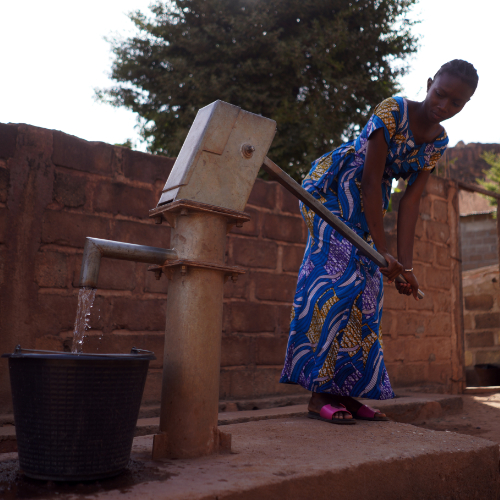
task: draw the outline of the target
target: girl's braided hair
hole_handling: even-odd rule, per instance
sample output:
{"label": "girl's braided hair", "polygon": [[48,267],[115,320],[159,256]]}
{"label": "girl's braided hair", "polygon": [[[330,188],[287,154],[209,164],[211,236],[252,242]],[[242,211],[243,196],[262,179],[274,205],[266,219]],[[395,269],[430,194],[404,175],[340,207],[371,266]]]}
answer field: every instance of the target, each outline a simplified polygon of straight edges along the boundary
{"label": "girl's braided hair", "polygon": [[444,73],[447,73],[454,76],[460,78],[463,82],[467,84],[475,91],[477,87],[479,78],[476,70],[472,64],[466,61],[458,59],[455,59],[444,64],[438,71],[434,77],[434,79]]}

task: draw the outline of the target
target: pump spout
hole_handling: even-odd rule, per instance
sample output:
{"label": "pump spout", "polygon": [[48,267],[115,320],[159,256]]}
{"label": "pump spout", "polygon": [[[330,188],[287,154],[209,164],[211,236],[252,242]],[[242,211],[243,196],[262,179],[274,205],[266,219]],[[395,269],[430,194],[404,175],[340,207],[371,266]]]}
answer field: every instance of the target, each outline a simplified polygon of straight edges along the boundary
{"label": "pump spout", "polygon": [[175,249],[167,249],[100,239],[87,237],[85,243],[79,283],[79,287],[86,287],[97,288],[101,257],[111,258],[130,261],[160,265],[162,265],[168,260],[176,260],[178,257]]}

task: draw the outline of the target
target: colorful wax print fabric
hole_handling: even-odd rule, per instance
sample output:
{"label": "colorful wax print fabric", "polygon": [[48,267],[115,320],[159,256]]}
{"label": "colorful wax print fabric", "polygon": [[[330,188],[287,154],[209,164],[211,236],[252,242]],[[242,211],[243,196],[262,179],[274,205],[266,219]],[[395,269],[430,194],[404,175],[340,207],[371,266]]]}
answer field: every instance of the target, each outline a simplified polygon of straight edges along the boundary
{"label": "colorful wax print fabric", "polygon": [[[299,204],[309,232],[305,254],[299,273],[293,308],[285,363],[280,382],[299,384],[309,391],[375,399],[389,399],[394,397],[383,357],[381,323],[383,304],[383,289],[382,276],[377,266],[364,256],[345,239],[304,205]],[[420,171],[433,169],[446,148],[448,139],[445,131],[433,143],[416,145],[408,123],[407,103],[403,98],[395,97],[384,101],[378,106],[359,137],[313,162],[311,170],[303,182],[303,187],[366,241],[373,246],[364,214],[361,193],[361,181],[368,138],[375,130],[382,128],[389,148],[381,187],[384,214],[389,204],[392,179],[404,178],[412,185]]]}

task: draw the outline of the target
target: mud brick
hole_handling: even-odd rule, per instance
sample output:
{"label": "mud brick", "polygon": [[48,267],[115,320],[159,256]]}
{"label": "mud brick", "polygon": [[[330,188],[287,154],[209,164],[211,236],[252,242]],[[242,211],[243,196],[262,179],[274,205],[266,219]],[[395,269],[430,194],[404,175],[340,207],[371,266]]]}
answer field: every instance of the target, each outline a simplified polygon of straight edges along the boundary
{"label": "mud brick", "polygon": [[424,194],[431,194],[446,199],[448,196],[449,185],[449,181],[446,180],[433,175],[429,177],[425,190]]}
{"label": "mud brick", "polygon": [[[382,336],[384,347],[388,342],[392,342],[397,336],[397,331],[396,327],[397,321],[397,316],[390,311],[384,311],[382,317]],[[386,337],[390,335],[390,338]]]}
{"label": "mud brick", "polygon": [[448,204],[446,201],[438,200],[434,200],[433,205],[433,213],[434,219],[438,221],[443,223],[447,223],[448,219]]}
{"label": "mud brick", "polygon": [[436,313],[432,315],[425,318],[427,323],[425,331],[425,335],[429,337],[441,336],[446,335],[451,335],[452,331],[451,311],[446,313]]}
{"label": "mud brick", "polygon": [[252,239],[235,238],[231,240],[232,246],[232,259],[230,259],[230,263],[246,267],[255,267],[272,269],[276,269],[277,263],[277,252],[278,248],[276,243],[272,242]]}
{"label": "mud brick", "polygon": [[300,386],[293,384],[283,384],[279,383],[283,367],[281,365],[276,367],[256,367],[254,378],[255,387],[259,389],[259,394],[262,390],[263,396],[277,395],[298,394],[307,392]]}
{"label": "mud brick", "polygon": [[52,243],[69,246],[83,248],[86,236],[108,239],[110,234],[110,225],[108,220],[95,216],[70,213],[59,211],[46,210],[43,216],[42,223],[42,243]]}
{"label": "mud brick", "polygon": [[288,339],[288,335],[275,335],[270,334],[266,335],[260,335],[255,338],[255,361],[256,365],[283,365],[284,363]]}
{"label": "mud brick", "polygon": [[0,208],[0,243],[4,243],[6,241],[7,237],[7,222],[8,210],[5,208]]}
{"label": "mud brick", "polygon": [[164,223],[160,225],[156,224],[152,221],[142,222],[119,220],[114,219],[111,223],[111,239],[124,242],[164,248],[170,248],[170,227]]}
{"label": "mud brick", "polygon": [[496,328],[500,328],[500,313],[496,312],[489,312],[491,313],[480,314],[476,315],[475,321],[477,329]]}
{"label": "mud brick", "polygon": [[234,282],[231,280],[227,281],[224,286],[224,298],[235,298],[248,299],[249,297],[250,285],[252,280],[253,272],[248,272],[242,275],[239,275],[236,282]]}
{"label": "mud brick", "polygon": [[255,293],[257,299],[264,300],[286,302],[292,303],[297,283],[297,278],[293,276],[281,274],[261,273],[255,273],[254,278],[256,286]]}
{"label": "mud brick", "polygon": [[276,334],[286,334],[288,335],[290,327],[291,319],[292,307],[292,303],[288,306],[284,305],[277,306],[277,310],[278,326]]}
{"label": "mud brick", "polygon": [[141,403],[141,405],[146,405],[159,404],[161,400],[162,374],[162,370],[158,369],[150,369],[147,376],[145,386]]}
{"label": "mud brick", "polygon": [[432,199],[428,196],[423,196],[421,199],[419,209],[420,216],[426,215],[429,216],[431,215],[432,203]]}
{"label": "mud brick", "polygon": [[492,331],[487,331],[483,332],[471,333],[466,335],[466,348],[475,348],[490,347],[494,346],[494,335]]}
{"label": "mud brick", "polygon": [[[239,368],[223,369],[221,371],[221,379],[226,377],[224,392],[221,392],[219,397],[230,398],[249,398],[254,396],[257,389],[254,381],[255,375],[255,368],[245,367],[237,367]],[[263,388],[259,388],[258,393],[260,396],[263,392]]]}
{"label": "mud brick", "polygon": [[281,208],[283,212],[291,213],[296,215],[300,215],[299,200],[292,194],[283,187],[278,185],[277,189],[280,191],[281,197]]}
{"label": "mud brick", "polygon": [[4,203],[7,201],[9,184],[10,175],[10,171],[8,169],[0,167],[0,202]]}
{"label": "mud brick", "polygon": [[68,135],[58,131],[53,131],[53,146],[52,161],[56,165],[86,172],[108,175],[112,174],[112,162],[114,155],[113,146],[100,142],[89,142],[74,136]]}
{"label": "mud brick", "polygon": [[414,243],[414,248],[413,253],[414,259],[424,262],[432,262],[434,254],[434,247],[433,243],[428,241],[424,241],[416,239]]}
{"label": "mud brick", "polygon": [[421,313],[413,312],[403,312],[398,315],[397,324],[397,330],[398,336],[413,335],[418,335],[426,333],[426,318]]}
{"label": "mud brick", "polygon": [[443,312],[450,313],[452,312],[452,308],[450,292],[449,290],[445,291],[439,291],[441,292],[433,291],[426,291],[426,299],[427,295],[431,295],[436,306],[436,312]]}
{"label": "mud brick", "polygon": [[387,363],[392,363],[400,361],[405,361],[405,354],[406,344],[411,341],[404,339],[400,339],[394,340],[392,339],[385,342],[383,351],[384,353],[384,361]]}
{"label": "mud brick", "polygon": [[277,184],[274,182],[265,181],[261,179],[256,179],[255,183],[253,187],[248,200],[247,205],[252,205],[258,207],[272,209],[276,209],[277,199],[276,192]]}
{"label": "mud brick", "polygon": [[0,159],[7,159],[13,156],[15,152],[17,139],[18,127],[17,125],[6,124],[0,123]]}
{"label": "mud brick", "polygon": [[384,276],[384,310],[396,310],[401,311],[406,309],[408,303],[408,299],[406,296],[399,294],[394,284],[388,284]]}
{"label": "mud brick", "polygon": [[406,362],[410,362],[429,361],[434,349],[433,348],[436,342],[431,343],[426,339],[408,339],[405,341],[404,356]]}
{"label": "mud brick", "polygon": [[389,253],[394,256],[397,256],[397,236],[394,232],[393,234],[389,233],[390,234],[386,234],[386,238],[387,248]]}
{"label": "mud brick", "polygon": [[434,302],[432,294],[427,294],[426,292],[424,299],[416,301],[411,295],[409,298],[407,304],[408,310],[413,311],[434,311]]}
{"label": "mud brick", "polygon": [[415,237],[417,238],[421,238],[424,236],[425,232],[425,227],[424,220],[420,217],[418,217],[417,220],[415,231]]}
{"label": "mud brick", "polygon": [[388,371],[391,382],[395,387],[405,387],[426,383],[428,363],[420,362],[422,363],[404,363],[404,365],[391,365],[388,367]]}
{"label": "mud brick", "polygon": [[427,371],[427,383],[433,383],[446,384],[452,375],[451,367],[451,363],[436,363],[432,362],[434,363],[429,363]]}
{"label": "mud brick", "polygon": [[47,287],[62,288],[66,287],[66,280],[68,273],[67,257],[65,254],[57,252],[38,252],[35,259],[35,277],[37,284],[41,287]]}
{"label": "mud brick", "polygon": [[277,215],[275,214],[262,214],[263,222],[263,237],[271,239],[296,243],[304,243],[306,239],[306,234],[304,231],[305,225],[302,219],[297,217]]}
{"label": "mud brick", "polygon": [[246,207],[245,212],[251,217],[250,221],[243,223],[242,227],[233,226],[230,234],[241,234],[251,236],[258,236],[260,229],[260,212],[254,208]]}
{"label": "mud brick", "polygon": [[447,290],[451,290],[452,282],[452,274],[450,269],[442,269],[434,267],[426,267],[425,277],[426,287],[432,287],[439,288]]}
{"label": "mud brick", "polygon": [[305,247],[301,246],[294,246],[288,245],[283,247],[283,252],[282,265],[283,271],[287,272],[291,272],[298,273],[301,264],[304,256]]}
{"label": "mud brick", "polygon": [[255,363],[254,340],[255,340],[254,336],[248,335],[225,335],[222,337],[221,356],[221,367],[232,366],[241,366]]}
{"label": "mud brick", "polygon": [[391,233],[396,231],[397,227],[397,212],[392,212],[392,211],[386,213],[383,219],[383,223],[384,229],[386,233]]}
{"label": "mud brick", "polygon": [[441,243],[445,243],[449,240],[450,236],[450,225],[435,221],[426,221],[426,234],[428,239],[435,242]]}
{"label": "mud brick", "polygon": [[230,307],[231,321],[232,330],[238,332],[272,332],[275,330],[276,312],[275,306],[249,302],[233,302]]}
{"label": "mud brick", "polygon": [[149,264],[143,264],[137,263],[136,274],[139,276],[144,275],[144,291],[150,293],[157,293],[168,294],[168,286],[169,282],[168,275],[164,273],[161,276],[160,280],[156,279],[154,272],[148,270]]}
{"label": "mud brick", "polygon": [[499,346],[494,350],[490,348],[484,351],[476,351],[476,364],[496,364],[500,363],[500,346]]}
{"label": "mud brick", "polygon": [[118,290],[133,290],[136,285],[136,263],[132,262],[106,258],[102,258],[99,274],[99,281],[98,283],[99,289]]}
{"label": "mud brick", "polygon": [[136,298],[113,297],[111,301],[112,303],[111,322],[113,329],[122,329],[134,331],[164,331],[166,320],[166,300],[139,300]]}
{"label": "mud brick", "polygon": [[39,294],[36,307],[34,327],[39,329],[36,336],[38,337],[46,335],[48,333],[56,335],[64,331],[72,330],[74,325],[76,315],[78,299],[76,295]]}
{"label": "mud brick", "polygon": [[435,245],[435,263],[440,266],[446,267],[450,267],[452,260],[451,256],[450,247],[448,246],[444,247]]}
{"label": "mud brick", "polygon": [[95,211],[130,216],[140,218],[148,218],[149,210],[156,205],[156,200],[153,191],[145,189],[130,186],[120,183],[108,183],[102,182],[96,186],[93,196],[93,206]]}
{"label": "mud brick", "polygon": [[464,313],[464,329],[465,331],[474,329],[474,315],[466,313]]}
{"label": "mud brick", "polygon": [[483,295],[474,295],[466,296],[464,300],[465,304],[465,308],[468,310],[475,310],[486,311],[490,310],[493,306],[493,296],[491,295],[481,294]]}
{"label": "mud brick", "polygon": [[154,184],[157,179],[165,183],[175,162],[175,158],[171,158],[159,155],[154,155],[131,150],[127,148],[119,148],[122,158],[123,173],[127,178],[147,183]]}
{"label": "mud brick", "polygon": [[75,208],[85,205],[87,188],[87,179],[81,175],[76,175],[60,172],[56,172],[55,175],[54,184],[53,199],[58,202],[67,207]]}

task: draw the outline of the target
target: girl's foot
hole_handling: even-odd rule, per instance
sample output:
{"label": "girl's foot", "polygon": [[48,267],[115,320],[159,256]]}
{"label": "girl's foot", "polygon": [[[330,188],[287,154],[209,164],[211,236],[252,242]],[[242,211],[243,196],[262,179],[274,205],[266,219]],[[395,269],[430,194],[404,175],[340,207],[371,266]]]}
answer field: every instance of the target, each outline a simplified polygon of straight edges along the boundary
{"label": "girl's foot", "polygon": [[[339,405],[339,403],[344,405],[349,412],[355,415],[359,409],[363,406],[360,402],[353,398],[348,396],[340,396],[323,393],[315,393],[313,392],[307,408],[310,412],[319,413],[322,407],[329,404]],[[332,418],[339,418],[352,419],[353,417],[346,412],[336,412]],[[387,419],[385,414],[380,412],[376,412],[373,419],[382,421]]]}
{"label": "girl's foot", "polygon": [[[331,404],[337,405],[339,402],[336,397],[329,394],[321,393],[312,393],[311,398],[308,405],[308,411],[319,414],[323,406]],[[336,413],[332,416],[332,419],[352,419],[352,416],[347,412],[340,411]]]}

